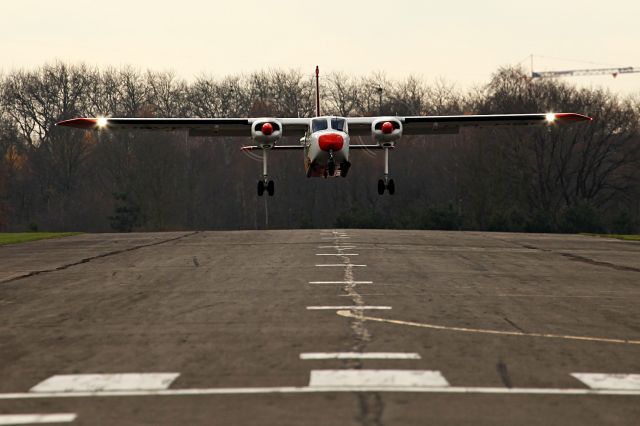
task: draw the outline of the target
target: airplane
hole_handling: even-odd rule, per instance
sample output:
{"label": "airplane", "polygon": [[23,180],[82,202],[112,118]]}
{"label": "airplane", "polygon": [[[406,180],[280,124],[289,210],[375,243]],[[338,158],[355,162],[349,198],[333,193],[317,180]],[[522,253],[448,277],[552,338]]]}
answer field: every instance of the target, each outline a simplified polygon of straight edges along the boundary
{"label": "airplane", "polygon": [[[436,116],[394,116],[358,117],[321,116],[320,109],[319,67],[316,67],[315,75],[316,89],[316,116],[309,118],[282,118],[272,117],[250,118],[118,118],[108,117],[76,118],[59,122],[55,125],[91,130],[164,130],[168,131],[187,130],[190,137],[234,136],[239,137],[251,137],[254,144],[240,148],[245,151],[262,150],[262,174],[257,186],[257,196],[263,196],[265,190],[270,197],[275,193],[274,182],[268,178],[268,155],[270,151],[293,150],[302,150],[306,177],[347,177],[351,167],[350,150],[384,150],[384,170],[382,178],[378,180],[378,194],[383,195],[386,191],[392,196],[395,192],[395,183],[389,173],[389,151],[394,148],[403,135],[428,135],[457,134],[461,127],[514,126],[545,126],[591,121],[591,117],[575,113],[552,113]],[[288,134],[301,135],[299,145],[278,145],[286,130]],[[371,135],[373,144],[350,144],[351,136],[360,136]]]}

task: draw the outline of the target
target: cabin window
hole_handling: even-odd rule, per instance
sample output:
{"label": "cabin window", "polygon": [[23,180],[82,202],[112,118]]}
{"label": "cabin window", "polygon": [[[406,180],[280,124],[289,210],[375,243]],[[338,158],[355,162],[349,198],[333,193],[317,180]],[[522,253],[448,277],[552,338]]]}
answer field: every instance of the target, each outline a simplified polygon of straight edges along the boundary
{"label": "cabin window", "polygon": [[329,127],[328,126],[326,118],[320,118],[312,120],[312,132],[316,132],[318,131],[325,130]]}
{"label": "cabin window", "polygon": [[331,121],[331,127],[332,129],[345,132],[346,131],[345,126],[346,128],[346,120],[343,118],[332,118]]}

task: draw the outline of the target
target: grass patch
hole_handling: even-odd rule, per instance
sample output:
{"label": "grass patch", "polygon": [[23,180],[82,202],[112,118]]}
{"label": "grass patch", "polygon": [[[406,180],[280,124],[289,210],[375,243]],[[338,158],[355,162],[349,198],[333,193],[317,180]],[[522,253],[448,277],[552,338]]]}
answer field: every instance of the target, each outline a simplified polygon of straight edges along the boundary
{"label": "grass patch", "polygon": [[0,233],[0,246],[3,245],[20,243],[44,239],[56,238],[76,235],[81,234],[78,232],[30,232],[26,233]]}
{"label": "grass patch", "polygon": [[613,238],[626,241],[640,241],[640,235],[635,235],[613,234],[596,234],[586,233],[582,235],[584,235],[601,237],[606,238]]}

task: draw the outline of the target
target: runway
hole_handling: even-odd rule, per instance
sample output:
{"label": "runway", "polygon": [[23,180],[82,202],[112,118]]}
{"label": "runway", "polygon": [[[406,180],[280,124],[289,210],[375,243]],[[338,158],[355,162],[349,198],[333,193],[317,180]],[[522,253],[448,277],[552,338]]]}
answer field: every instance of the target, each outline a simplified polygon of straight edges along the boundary
{"label": "runway", "polygon": [[459,232],[370,230],[289,230],[263,231],[91,234],[0,247],[0,424],[132,425],[227,424],[383,425],[410,424],[458,425],[637,424],[640,414],[640,243],[585,236]]}

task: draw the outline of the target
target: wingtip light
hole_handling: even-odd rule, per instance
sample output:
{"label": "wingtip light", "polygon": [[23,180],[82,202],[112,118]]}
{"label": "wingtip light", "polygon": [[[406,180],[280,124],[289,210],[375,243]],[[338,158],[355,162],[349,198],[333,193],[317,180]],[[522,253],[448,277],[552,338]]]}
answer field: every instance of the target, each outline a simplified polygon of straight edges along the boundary
{"label": "wingtip light", "polygon": [[552,123],[556,121],[556,114],[554,113],[547,113],[545,117],[546,121],[551,124]]}
{"label": "wingtip light", "polygon": [[98,128],[102,128],[106,127],[108,123],[108,119],[105,117],[97,117],[97,119],[96,124]]}

